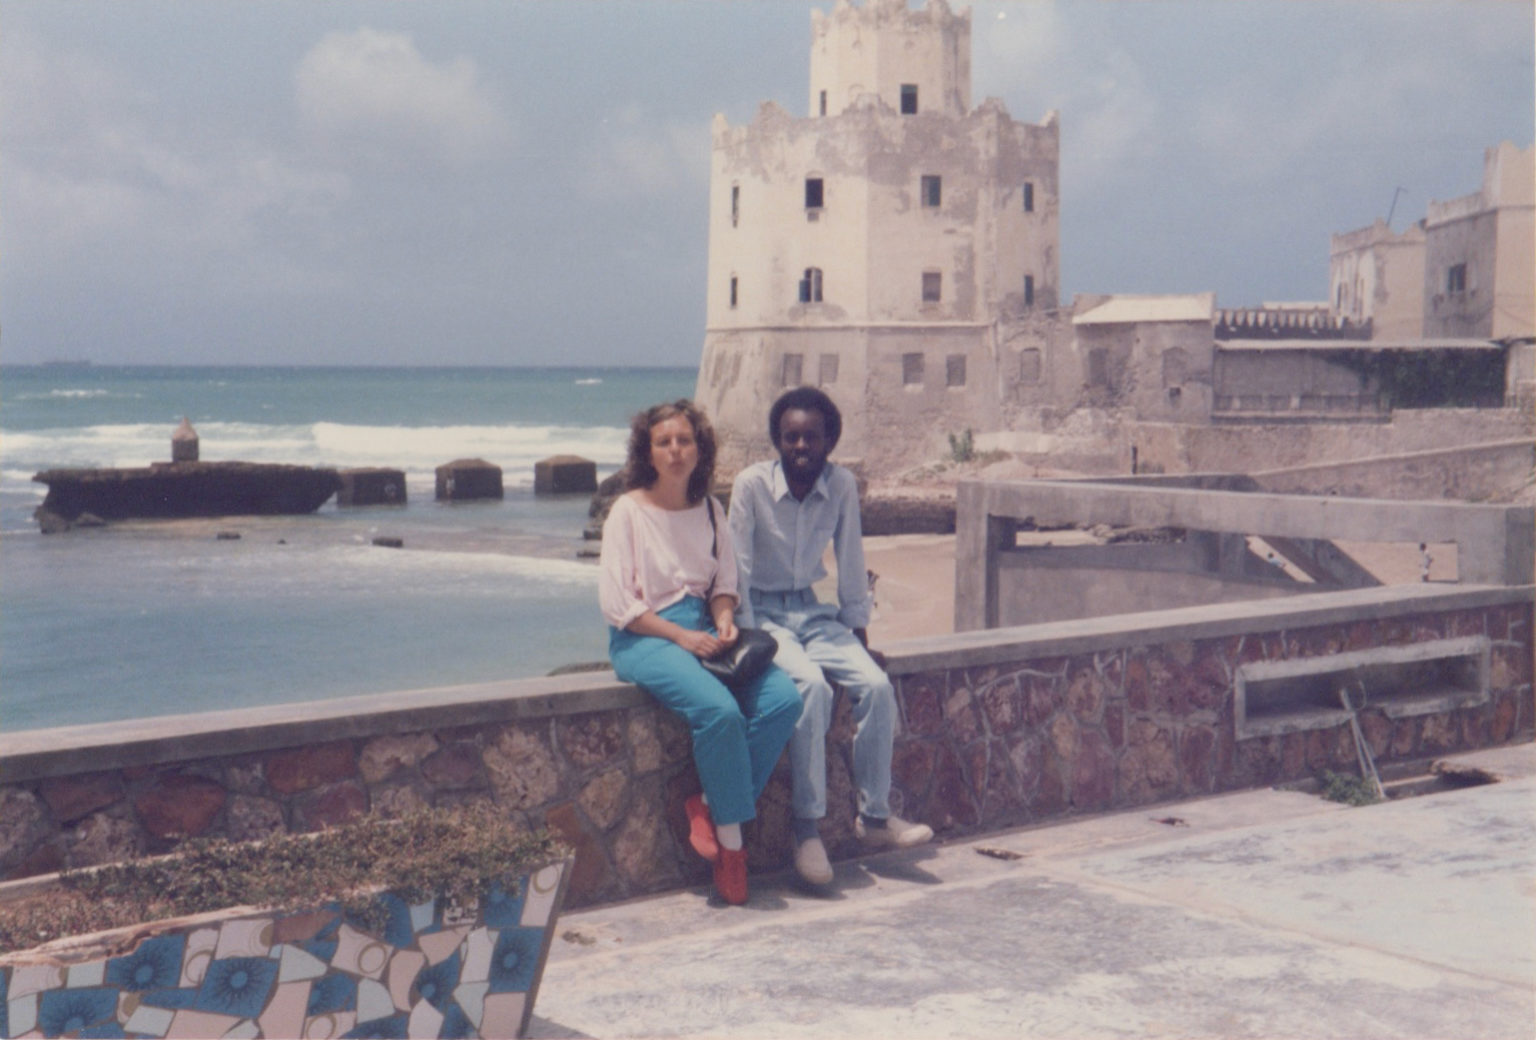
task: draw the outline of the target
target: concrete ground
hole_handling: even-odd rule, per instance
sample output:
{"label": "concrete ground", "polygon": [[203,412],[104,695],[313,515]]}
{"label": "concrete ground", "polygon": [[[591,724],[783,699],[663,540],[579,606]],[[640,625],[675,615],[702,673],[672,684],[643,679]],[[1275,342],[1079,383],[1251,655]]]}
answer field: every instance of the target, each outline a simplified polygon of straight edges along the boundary
{"label": "concrete ground", "polygon": [[1281,1037],[1528,1038],[1536,1036],[1536,744],[1453,757],[1496,774],[1501,781],[1353,809],[1298,792],[1261,790],[1095,817],[838,863],[835,885],[824,895],[804,890],[791,875],[752,876],[752,898],[744,908],[721,905],[702,888],[562,916],[528,1033],[535,1037]]}

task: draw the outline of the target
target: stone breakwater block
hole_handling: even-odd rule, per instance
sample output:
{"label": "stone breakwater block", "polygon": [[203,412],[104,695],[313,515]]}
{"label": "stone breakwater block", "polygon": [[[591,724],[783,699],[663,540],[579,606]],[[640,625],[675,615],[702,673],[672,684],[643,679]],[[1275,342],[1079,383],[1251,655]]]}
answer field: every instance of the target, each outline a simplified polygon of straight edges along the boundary
{"label": "stone breakwater block", "polygon": [[340,470],[341,487],[337,494],[338,506],[405,505],[408,500],[404,473],[400,470],[385,468],[360,468]]}
{"label": "stone breakwater block", "polygon": [[481,459],[460,459],[437,467],[435,473],[436,481],[435,496],[437,500],[457,501],[480,499],[500,499],[504,497],[501,468]]}
{"label": "stone breakwater block", "polygon": [[597,489],[596,467],[594,462],[574,455],[557,455],[535,463],[535,494],[595,493]]}

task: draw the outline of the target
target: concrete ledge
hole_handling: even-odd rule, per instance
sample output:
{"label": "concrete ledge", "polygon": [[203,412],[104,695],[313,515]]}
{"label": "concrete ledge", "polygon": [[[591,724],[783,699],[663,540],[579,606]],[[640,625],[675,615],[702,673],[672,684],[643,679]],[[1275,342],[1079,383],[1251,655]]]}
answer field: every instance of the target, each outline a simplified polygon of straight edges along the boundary
{"label": "concrete ledge", "polygon": [[337,740],[374,737],[451,725],[471,726],[629,708],[653,703],[640,688],[618,682],[611,671],[402,691],[218,712],[164,716],[89,725],[26,731],[0,735],[0,784],[102,770],[248,753]]}
{"label": "concrete ledge", "polygon": [[1344,624],[1365,619],[1533,602],[1536,586],[1481,586],[1418,584],[1297,595],[1279,599],[1238,602],[983,630],[895,643],[887,652],[892,676],[946,668],[988,665],[1027,658],[1085,653],[1185,640],[1219,638],[1242,634],[1281,631],[1302,627]]}
{"label": "concrete ledge", "polygon": [[[474,726],[648,706],[654,703],[642,690],[606,671],[411,690],[208,713],[162,716],[107,723],[0,734],[0,784],[95,771],[256,752],[347,739],[369,738],[451,725]],[[893,642],[883,648],[892,677],[942,670],[1122,649],[1152,644],[1349,623],[1365,619],[1532,602],[1536,587],[1404,585],[1030,625]]]}
{"label": "concrete ledge", "polygon": [[[522,826],[548,828],[576,850],[572,906],[615,900],[707,881],[709,867],[689,849],[683,802],[698,789],[688,728],[647,695],[604,672],[586,673],[0,735],[0,878],[20,878],[164,851],[182,834],[249,839],[318,829],[362,814],[490,800]],[[1251,662],[1330,658],[1349,652],[1478,638],[1488,645],[1487,702],[1389,718],[1374,704],[1358,720],[1378,762],[1406,761],[1533,738],[1532,588],[1421,585],[1348,591],[953,635],[887,645],[901,723],[892,763],[892,804],[902,815],[930,823],[945,838],[1076,814],[1303,779],[1320,768],[1348,769],[1357,757],[1349,723],[1239,741],[1235,732],[1233,677]],[[852,707],[839,697],[828,743],[829,812],[821,833],[833,858],[858,855],[851,781]],[[748,848],[753,871],[781,870],[791,858],[789,767],[780,761],[750,825]]]}

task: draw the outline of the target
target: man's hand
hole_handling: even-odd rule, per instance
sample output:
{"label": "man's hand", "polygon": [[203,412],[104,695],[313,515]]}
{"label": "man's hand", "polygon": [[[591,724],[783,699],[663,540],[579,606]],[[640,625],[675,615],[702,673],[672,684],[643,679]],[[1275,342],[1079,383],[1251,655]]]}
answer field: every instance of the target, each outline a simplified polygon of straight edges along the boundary
{"label": "man's hand", "polygon": [[866,628],[851,629],[866,650],[873,661],[884,671],[887,666],[887,659],[883,653],[870,647]]}

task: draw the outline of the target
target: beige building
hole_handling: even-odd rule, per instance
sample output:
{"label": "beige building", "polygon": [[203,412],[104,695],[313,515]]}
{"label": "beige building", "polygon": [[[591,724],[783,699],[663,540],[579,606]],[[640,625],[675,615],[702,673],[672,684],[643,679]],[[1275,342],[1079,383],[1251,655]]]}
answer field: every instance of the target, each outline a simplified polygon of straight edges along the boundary
{"label": "beige building", "polygon": [[1536,335],[1536,148],[1520,149],[1506,142],[1486,151],[1483,184],[1478,192],[1445,202],[1430,201],[1425,221],[1425,261],[1423,271],[1423,335],[1509,339]]}
{"label": "beige building", "polygon": [[1422,334],[1424,299],[1425,230],[1422,221],[1396,234],[1380,219],[1370,226],[1330,237],[1330,300],[1333,316],[1357,325],[1370,324],[1372,338],[1395,340],[1418,338]]}
{"label": "beige building", "polygon": [[749,125],[734,127],[717,115],[713,130],[706,333],[696,397],[717,421],[724,473],[770,453],[765,427],[766,404],[782,387],[819,384],[841,405],[846,422],[839,456],[879,470],[936,453],[948,433],[1001,428],[1008,386],[1023,376],[1043,385],[1058,289],[1058,127],[1054,113],[1037,125],[1014,121],[999,100],[970,107],[970,16],[936,0],[911,10],[905,0],[873,0],[858,6],[839,0],[832,11],[812,13],[809,113],[799,118],[768,101]]}

